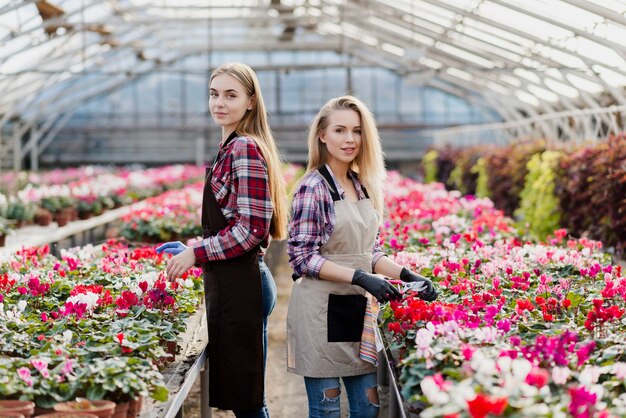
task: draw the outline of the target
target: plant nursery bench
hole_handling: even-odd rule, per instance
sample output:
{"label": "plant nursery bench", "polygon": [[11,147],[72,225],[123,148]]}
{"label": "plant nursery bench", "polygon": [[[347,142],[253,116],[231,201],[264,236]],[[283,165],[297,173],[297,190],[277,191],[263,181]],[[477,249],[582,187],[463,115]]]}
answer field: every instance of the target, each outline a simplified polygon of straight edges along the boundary
{"label": "plant nursery bench", "polygon": [[211,409],[208,404],[208,369],[207,354],[208,332],[204,304],[200,308],[189,318],[186,331],[178,336],[179,350],[174,361],[170,363],[162,373],[169,393],[169,398],[167,402],[160,402],[150,399],[146,399],[139,418],[183,418],[183,404],[198,376],[201,376],[201,418],[211,418]]}

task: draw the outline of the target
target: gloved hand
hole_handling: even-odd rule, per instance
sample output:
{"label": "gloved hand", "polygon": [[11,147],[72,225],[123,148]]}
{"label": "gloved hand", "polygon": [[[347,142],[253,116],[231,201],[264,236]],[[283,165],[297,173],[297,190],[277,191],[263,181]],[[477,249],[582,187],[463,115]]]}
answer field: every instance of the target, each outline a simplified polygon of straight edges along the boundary
{"label": "gloved hand", "polygon": [[429,280],[424,277],[417,274],[411,271],[406,268],[403,268],[400,275],[400,279],[404,282],[417,282],[422,283],[427,287],[418,293],[419,297],[424,300],[429,301],[433,301],[437,298],[438,294],[434,287],[433,283]]}
{"label": "gloved hand", "polygon": [[154,250],[159,254],[165,252],[173,255],[177,255],[189,248],[180,241],[175,242],[168,242],[161,245]]}
{"label": "gloved hand", "polygon": [[397,300],[401,299],[401,292],[393,286],[390,282],[373,274],[367,273],[360,269],[356,269],[352,279],[352,284],[360,286],[375,297],[380,302],[386,302],[390,300]]}

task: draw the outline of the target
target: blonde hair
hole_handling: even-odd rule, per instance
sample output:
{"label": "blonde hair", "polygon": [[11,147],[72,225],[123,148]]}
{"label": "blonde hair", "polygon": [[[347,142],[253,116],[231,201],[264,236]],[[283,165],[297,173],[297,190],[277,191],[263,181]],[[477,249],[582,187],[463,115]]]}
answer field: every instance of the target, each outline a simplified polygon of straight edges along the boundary
{"label": "blonde hair", "polygon": [[352,96],[343,96],[329,100],[320,110],[311,125],[308,137],[308,159],[307,172],[316,170],[329,161],[329,154],[325,143],[320,140],[320,134],[328,127],[330,115],[335,111],[344,110],[353,110],[359,115],[361,122],[361,150],[357,157],[351,162],[350,169],[357,173],[360,180],[366,188],[375,210],[383,217],[384,205],[382,190],[386,175],[384,160],[379,135],[373,115],[361,101]]}
{"label": "blonde hair", "polygon": [[245,64],[239,63],[229,63],[221,66],[214,70],[210,78],[210,82],[218,75],[226,74],[238,80],[244,87],[248,95],[253,98],[252,110],[246,112],[236,128],[238,134],[249,137],[254,140],[266,162],[268,171],[269,189],[273,206],[273,214],[270,226],[270,235],[277,240],[286,238],[287,232],[287,205],[285,187],[281,169],[282,161],[275,141],[267,120],[267,115],[258,79],[252,68]]}

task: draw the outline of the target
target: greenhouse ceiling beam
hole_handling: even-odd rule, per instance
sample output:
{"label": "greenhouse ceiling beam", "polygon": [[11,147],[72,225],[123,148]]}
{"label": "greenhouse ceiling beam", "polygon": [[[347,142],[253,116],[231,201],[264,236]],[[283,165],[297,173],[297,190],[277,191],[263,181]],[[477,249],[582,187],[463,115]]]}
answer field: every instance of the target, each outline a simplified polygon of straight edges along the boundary
{"label": "greenhouse ceiling beam", "polygon": [[[475,14],[467,14],[462,10],[448,5],[444,5],[437,2],[436,3],[431,0],[423,0],[437,6],[446,8],[447,10],[463,14],[463,15],[481,22],[485,24],[492,24],[493,26],[505,31],[509,31],[521,37],[525,37],[534,42],[539,43],[571,55],[577,56],[577,54],[566,49],[544,43],[544,41],[533,36],[510,28],[497,22]],[[578,56],[582,60],[586,63],[588,67],[587,71],[595,75],[592,77],[582,70],[576,70],[575,75],[604,86],[618,103],[624,104],[626,100],[621,92],[613,86],[610,86],[589,64],[589,62],[603,67],[610,68],[611,70],[626,76],[626,73],[618,69],[607,67],[604,63]],[[532,59],[544,61],[549,60],[553,62],[550,58],[544,57],[538,54],[534,54]],[[567,83],[574,84],[567,78]],[[557,69],[563,73],[560,69],[556,68]],[[480,29],[474,29],[480,31]],[[569,71],[573,71],[571,68]],[[561,96],[559,93],[555,92]]]}
{"label": "greenhouse ceiling beam", "polygon": [[49,145],[56,136],[60,131],[67,124],[78,108],[74,108],[66,113],[64,115],[54,127],[46,133],[41,139],[39,147],[39,153],[43,152]]}
{"label": "greenhouse ceiling beam", "polygon": [[514,4],[505,2],[501,0],[491,0],[489,1],[509,9],[526,15],[574,33],[575,35],[589,39],[601,45],[607,46],[616,51],[620,51],[620,55],[624,58],[625,57],[626,45],[614,42],[600,37],[594,34],[585,31],[581,29],[556,20],[544,15],[525,9]]}
{"label": "greenhouse ceiling beam", "polygon": [[[434,44],[438,42],[460,49],[486,60],[497,62],[497,60],[501,60],[503,56],[494,52],[484,51],[477,51],[472,46],[468,47],[465,43],[461,44],[456,40],[446,35],[448,33],[455,33],[462,36],[473,39],[482,44],[490,45],[494,48],[525,58],[527,56],[521,56],[519,52],[502,46],[503,45],[497,45],[461,32],[455,28],[444,26],[434,22],[430,22],[414,14],[410,15],[411,19],[422,22],[426,22],[430,25],[440,27],[443,33],[436,32],[416,23],[407,22],[403,17],[406,16],[406,11],[395,6],[391,5],[380,7],[380,3],[375,0],[368,0],[377,14],[371,16],[385,21],[390,25],[425,36],[433,41],[433,46],[405,36],[392,30],[396,34],[401,36],[414,42],[418,42],[422,45],[434,48]],[[514,62],[516,67],[533,68],[518,62]],[[471,65],[475,65],[472,61],[467,61]],[[376,29],[382,26],[376,25]]]}
{"label": "greenhouse ceiling beam", "polygon": [[561,0],[562,2],[573,5],[579,8],[595,14],[604,18],[610,20],[623,26],[626,26],[626,17],[618,12],[591,2],[587,0]]}
{"label": "greenhouse ceiling beam", "polygon": [[469,18],[511,33],[523,38],[529,39],[537,44],[542,45],[575,57],[581,60],[593,73],[592,66],[597,65],[609,68],[613,71],[621,75],[626,76],[626,72],[617,68],[612,68],[607,66],[606,63],[598,61],[557,45],[547,43],[542,39],[526,32],[515,29],[500,22],[484,17],[480,15],[468,12],[461,8],[442,2],[435,0],[421,0],[437,7],[443,8],[447,10]]}
{"label": "greenhouse ceiling beam", "polygon": [[[62,113],[79,106],[86,101],[103,94],[112,92],[121,87],[145,76],[157,71],[162,67],[168,67],[192,54],[186,53],[180,53],[175,57],[162,62],[148,61],[143,63],[147,65],[152,65],[149,69],[137,75],[126,77],[122,77],[118,80],[115,80],[108,85],[99,86],[100,88],[89,91],[85,91],[87,86],[92,84],[90,81],[74,86],[70,89],[63,92],[63,96],[71,96],[71,100],[67,103],[62,103],[58,105],[56,100],[58,97],[50,99],[45,102],[40,102],[34,106],[35,113],[28,120],[38,120],[50,103],[55,102],[54,113]],[[72,96],[76,91],[85,93],[76,96]]]}
{"label": "greenhouse ceiling beam", "polygon": [[[450,67],[461,69],[476,78],[488,81],[500,85],[503,89],[511,90],[510,86],[492,74],[494,70],[484,67],[468,66],[468,63],[457,56],[427,45],[425,45],[425,49],[431,53],[432,58]],[[377,34],[381,40],[397,45],[403,48],[409,48],[412,40],[394,32],[391,29],[377,28]],[[537,87],[551,91],[548,86],[541,85],[512,74],[511,77],[518,79],[522,83],[533,84]],[[536,99],[551,111],[555,110],[548,101],[538,98]],[[501,95],[485,83],[479,83],[480,86]],[[355,21],[359,24],[364,24],[365,22]],[[554,93],[558,96],[561,97],[558,93]]]}
{"label": "greenhouse ceiling beam", "polygon": [[[570,69],[564,69],[562,64],[547,57],[536,54],[527,55],[522,55],[517,51],[500,44],[496,44],[487,40],[474,36],[451,27],[447,27],[434,22],[428,22],[428,24],[439,27],[445,32],[449,33],[451,32],[473,40],[479,43],[485,44],[508,52],[518,56],[523,59],[532,60],[549,68],[557,70],[563,74],[567,72],[594,83],[603,85],[620,104],[626,104],[624,97],[620,92],[596,74],[592,77],[585,71]],[[484,33],[489,36],[500,40],[507,43],[515,43],[495,33],[489,33],[478,27],[472,27],[471,29],[478,32]],[[425,22],[420,16],[412,15],[412,19]],[[524,67],[532,71],[537,71],[531,67],[523,66],[520,61],[519,66]],[[407,29],[412,29],[406,26],[411,24],[406,22],[403,27]],[[518,44],[521,49],[528,49],[524,46]],[[432,36],[436,41],[439,37]],[[395,19],[393,24],[398,23]],[[555,94],[560,94],[556,91]],[[394,8],[390,6],[389,9]]]}
{"label": "greenhouse ceiling beam", "polygon": [[[36,71],[43,63],[46,66],[75,56],[79,53],[92,47],[103,43],[100,41],[94,41],[86,45],[80,45],[75,47],[75,48],[63,50],[59,49],[53,49],[38,62],[29,67],[23,69],[18,72],[9,74],[5,73],[1,73],[0,75],[18,75],[22,73],[31,73]],[[133,38],[106,51],[94,51],[88,58],[90,59],[96,57],[113,49],[120,49],[128,46],[145,36],[147,32],[140,31]],[[126,36],[139,29],[131,26],[129,29],[124,32],[118,34],[118,36]],[[83,61],[83,57],[79,56],[80,61]],[[67,71],[67,65],[62,69]],[[77,63],[73,63],[70,65],[74,65]],[[139,28],[140,29],[147,29],[145,28]],[[81,35],[77,33],[76,35]]]}
{"label": "greenhouse ceiling beam", "polygon": [[[23,84],[18,84],[13,88],[4,92],[4,98],[14,91],[22,92],[22,98],[18,97],[9,103],[13,103],[13,110],[10,115],[5,115],[0,120],[0,127],[5,123],[7,118],[20,111],[19,109],[29,105],[32,101],[28,102],[28,97],[37,98],[36,93],[42,88],[49,87],[64,81],[68,78],[64,76],[67,71],[58,73],[56,77],[41,77],[43,82],[39,84],[30,84],[29,89],[24,87]],[[87,58],[92,59],[102,56],[103,60],[99,66],[103,66],[107,63],[105,56],[115,51],[123,51],[123,49],[117,50],[108,50],[103,53],[99,50]],[[72,55],[70,51],[62,51],[60,57],[50,60],[50,58],[45,59],[46,65],[59,59],[64,59],[68,54]],[[129,44],[144,35],[140,32],[136,37],[126,42]],[[124,33],[124,35],[131,33],[133,29]],[[23,75],[28,75],[33,73],[29,72]],[[75,51],[79,51],[83,48],[79,48]],[[89,71],[85,71],[83,74],[89,73]],[[72,75],[78,76],[81,74],[73,74]],[[39,62],[35,67],[40,64]]]}
{"label": "greenhouse ceiling beam", "polygon": [[[566,71],[562,68],[562,64],[551,59],[537,54],[531,56],[523,55],[503,45],[493,43],[463,32],[455,28],[447,27],[434,22],[428,22],[429,25],[440,27],[443,33],[454,33],[473,40],[479,43],[485,44],[508,52],[518,56],[523,59],[533,60],[538,63],[554,69],[563,75],[563,80],[547,75],[540,75],[538,72],[538,77],[548,77],[557,82],[571,85],[578,89],[565,75]],[[402,18],[407,11],[390,6],[383,9],[377,8],[378,15],[392,15],[394,20],[389,24],[399,25],[401,24],[404,29],[413,30],[428,37],[432,38],[434,42],[441,38],[441,34],[424,28],[421,25],[419,31],[412,27],[410,23],[403,20]],[[605,80],[597,75],[591,76],[584,71],[567,69],[568,73],[597,84],[601,84],[613,97],[617,103],[626,104],[626,101],[623,94],[613,86],[609,85]],[[487,33],[482,28],[473,27],[472,29],[508,43],[514,43],[497,34]],[[420,17],[412,14],[410,19],[427,22]],[[520,61],[517,66],[528,68],[531,71],[537,72],[535,68],[523,66]],[[566,97],[546,85],[548,89],[563,98]],[[522,45],[519,45],[520,49],[528,49]],[[519,78],[515,75],[511,74],[512,77]]]}
{"label": "greenhouse ceiling beam", "polygon": [[[266,14],[249,15],[236,17],[230,17],[210,18],[198,16],[180,17],[169,17],[147,16],[138,17],[128,21],[135,24],[167,24],[174,23],[189,24],[197,25],[205,28],[210,24],[212,25],[225,23],[229,24],[233,22],[251,22],[258,23],[260,26],[275,23],[284,23],[284,21],[293,22],[304,22],[307,26],[319,22],[315,16],[305,15],[297,16],[281,15],[273,16]],[[91,23],[103,24],[108,22],[105,20],[98,20]]]}
{"label": "greenhouse ceiling beam", "polygon": [[479,94],[474,90],[468,90],[467,86],[463,85],[456,79],[448,78],[444,77],[429,78],[424,84],[462,98],[482,108],[498,113],[504,120],[508,120],[513,117],[517,118],[521,117],[515,108],[504,100],[494,96],[488,92],[483,92]]}
{"label": "greenhouse ceiling beam", "polygon": [[[501,86],[502,88],[510,90],[509,85],[505,83],[496,76],[490,74],[506,69],[501,67],[492,69],[482,66],[471,61],[466,61],[463,58],[440,49],[420,42],[423,46],[425,51],[429,52],[431,57],[451,67],[458,68],[471,74],[476,77],[481,77]],[[540,78],[541,84],[536,83],[519,76],[513,73],[506,73],[510,77],[516,79],[522,84],[531,84],[537,87],[551,92],[557,96],[570,107],[576,108],[567,97],[554,90],[544,82],[546,77],[560,83],[564,82],[547,74]],[[403,48],[409,48],[414,39],[384,27],[377,26],[377,34],[384,32],[388,37],[386,40],[391,43],[402,45]],[[477,55],[470,47],[460,43],[455,43],[439,40],[443,44],[447,44],[463,51]],[[510,66],[519,66],[520,63],[501,57],[497,58],[504,64]],[[493,61],[492,56],[488,54],[481,57],[489,61]],[[368,23],[357,20],[358,24],[362,25]],[[482,85],[486,88],[493,90],[487,85]],[[426,36],[432,37],[432,32]],[[551,111],[555,111],[554,110],[550,104]],[[409,43],[407,46],[405,42]]]}
{"label": "greenhouse ceiling beam", "polygon": [[[36,94],[32,94],[28,97],[23,97],[19,103],[14,102],[12,109],[0,118],[0,128],[13,116],[18,114],[25,109],[32,109],[41,105],[42,102],[37,103],[36,101],[39,96]],[[118,55],[129,52],[126,48],[121,50],[113,50],[107,51],[104,58],[107,59],[114,59]],[[56,94],[54,97],[43,103],[47,104],[53,102],[62,96],[66,95],[71,91],[65,90]],[[46,87],[56,84],[58,80],[55,80],[51,77],[47,78],[42,78],[46,85]],[[62,80],[60,81],[68,83],[68,87],[77,83],[84,78],[76,77],[72,80]],[[103,60],[103,63],[97,65],[100,66],[105,65]],[[106,55],[111,55],[108,58]],[[89,84],[90,80],[86,83]]]}
{"label": "greenhouse ceiling beam", "polygon": [[288,42],[278,41],[272,44],[265,42],[249,42],[225,43],[219,43],[211,45],[196,45],[192,44],[186,45],[181,45],[180,49],[188,53],[198,53],[216,51],[273,51],[277,50],[290,51],[297,51],[301,50],[312,51],[341,51],[341,46],[339,41],[316,41],[306,42],[298,41]]}
{"label": "greenhouse ceiling beam", "polygon": [[[322,62],[314,64],[296,64],[254,65],[255,72],[264,71],[304,71],[325,69],[332,68],[371,68],[373,63],[357,62],[359,63],[336,62]],[[121,69],[119,70],[89,70],[89,75],[113,76],[122,74],[127,75],[140,75],[146,73],[132,69]],[[208,70],[202,69],[174,68],[158,70],[162,73],[179,74],[206,75]],[[34,70],[29,72],[29,74],[49,75],[66,74],[73,76],[77,76],[84,75],[84,72],[69,72],[63,68],[58,70]],[[9,76],[18,75],[22,75],[22,73],[8,74]],[[390,69],[398,69],[395,67],[390,67]]]}
{"label": "greenhouse ceiling beam", "polygon": [[38,0],[16,0],[0,8],[0,15],[2,15],[15,10],[36,2]]}
{"label": "greenhouse ceiling beam", "polygon": [[75,113],[76,109],[75,107],[73,110],[69,111],[64,114],[60,113],[56,113],[52,116],[48,118],[44,122],[40,128],[34,129],[29,140],[21,150],[21,159],[24,159],[29,151],[31,154],[31,169],[36,170],[38,169],[38,162],[39,156],[47,147],[51,141],[69,121]]}
{"label": "greenhouse ceiling beam", "polygon": [[[101,3],[107,3],[103,0],[92,0],[91,2],[71,12],[66,12],[62,17],[41,20],[40,24],[24,31],[20,31],[15,35],[11,33],[0,40],[0,44],[6,42],[19,36],[25,36],[39,30],[44,30],[48,27],[67,25],[73,25],[73,23],[67,21],[69,17],[82,13],[83,11]],[[23,26],[35,20],[40,19],[40,15],[36,15],[22,23]]]}
{"label": "greenhouse ceiling beam", "polygon": [[[385,51],[381,51],[370,45],[362,42],[362,46],[366,49],[378,55],[383,54],[386,60],[394,62],[399,66],[393,71],[400,72],[404,72],[412,70],[406,67],[406,62],[401,58]],[[474,93],[478,97],[483,97],[486,92],[479,90],[477,86],[453,75],[445,74],[442,78],[446,78],[446,81],[459,87],[465,91]],[[480,106],[493,110],[484,99]],[[471,94],[465,94],[458,97],[461,97],[469,101],[472,96]],[[366,55],[366,59],[372,59]],[[495,96],[499,94],[494,91]],[[474,99],[470,101],[476,103]],[[441,77],[441,73],[437,76]],[[511,98],[507,98],[508,101]]]}

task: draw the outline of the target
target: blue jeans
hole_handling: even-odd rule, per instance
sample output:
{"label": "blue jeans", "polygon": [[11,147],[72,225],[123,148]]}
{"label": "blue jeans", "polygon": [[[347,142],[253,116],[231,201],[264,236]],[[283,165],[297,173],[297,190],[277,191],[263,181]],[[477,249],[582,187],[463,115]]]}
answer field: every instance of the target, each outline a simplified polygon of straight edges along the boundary
{"label": "blue jeans", "polygon": [[[349,417],[354,418],[373,418],[378,417],[379,409],[379,405],[371,402],[368,398],[368,392],[370,388],[377,388],[377,375],[375,372],[362,375],[346,377],[342,377],[349,403]],[[326,389],[339,389],[340,385],[339,378],[318,378],[304,377],[309,405],[309,418],[340,418],[341,411],[340,404],[340,396],[330,398],[326,396]]]}
{"label": "blue jeans", "polygon": [[[267,330],[268,318],[275,306],[277,298],[277,292],[275,283],[272,275],[269,269],[260,256],[259,261],[259,266],[261,275],[262,289],[263,329],[263,368],[265,373],[267,358],[268,335]],[[262,408],[255,410],[237,410],[233,412],[237,418],[269,418],[270,416],[268,409],[265,402],[265,394]]]}

